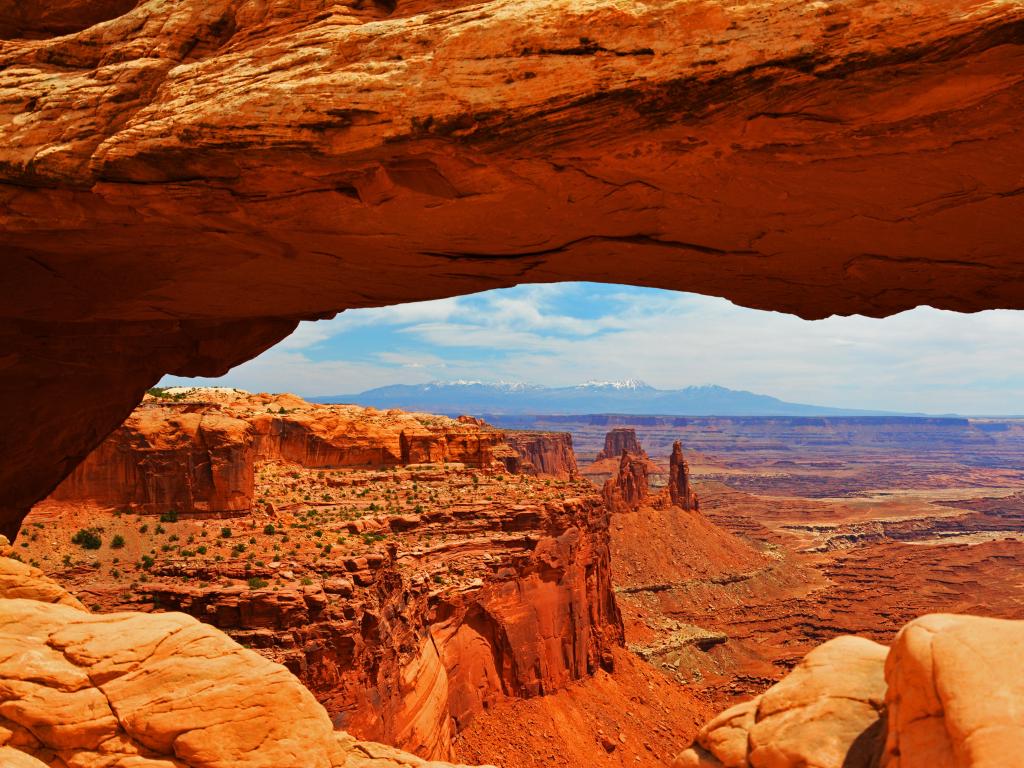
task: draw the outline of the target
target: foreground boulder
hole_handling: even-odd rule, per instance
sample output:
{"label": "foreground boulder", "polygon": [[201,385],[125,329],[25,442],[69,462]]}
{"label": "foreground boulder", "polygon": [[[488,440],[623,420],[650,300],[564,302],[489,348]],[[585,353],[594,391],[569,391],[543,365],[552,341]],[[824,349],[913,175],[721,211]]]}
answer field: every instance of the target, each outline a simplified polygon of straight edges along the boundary
{"label": "foreground boulder", "polygon": [[427,762],[385,746],[359,742],[342,732],[335,732],[325,710],[288,670],[235,643],[221,632],[179,613],[148,614],[130,613],[95,615],[67,600],[54,600],[52,593],[41,592],[42,601],[11,585],[19,578],[30,584],[46,581],[38,571],[0,557],[0,766],[95,768],[117,766],[136,768],[311,768],[427,766]]}
{"label": "foreground boulder", "polygon": [[[877,726],[885,695],[884,667],[887,651],[886,647],[862,638],[846,636],[829,641],[814,650],[784,679],[757,698],[730,708],[706,725],[698,735],[695,746],[675,759],[675,768],[848,768],[868,765],[874,742],[869,738]],[[853,751],[865,758],[851,765],[847,758]]]}
{"label": "foreground boulder", "polygon": [[908,623],[897,636],[891,650],[867,640],[850,636],[833,639],[811,652],[787,677],[757,698],[728,709],[701,729],[694,745],[676,758],[672,768],[1006,768],[1024,765],[1024,674],[1019,661],[1024,653],[1024,622],[936,613]]}

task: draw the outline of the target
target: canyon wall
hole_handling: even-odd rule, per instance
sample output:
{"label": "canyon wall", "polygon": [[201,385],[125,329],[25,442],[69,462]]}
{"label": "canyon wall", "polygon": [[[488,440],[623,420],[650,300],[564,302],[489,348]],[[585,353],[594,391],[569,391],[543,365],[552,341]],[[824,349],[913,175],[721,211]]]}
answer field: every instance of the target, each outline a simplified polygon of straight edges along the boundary
{"label": "canyon wall", "polygon": [[0,666],[3,706],[0,715],[0,764],[12,768],[129,766],[171,766],[185,768],[429,768],[425,761],[382,744],[363,743],[335,729],[323,708],[288,670],[237,644],[221,632],[180,613],[95,615],[38,571],[17,561],[5,538],[0,540],[0,641],[7,658],[18,661]]}
{"label": "canyon wall", "polygon": [[201,406],[187,405],[171,409],[147,402],[82,462],[51,496],[55,501],[92,500],[100,504],[160,515],[169,511],[206,512],[247,512],[252,505],[254,481],[253,472],[256,455],[255,430],[247,421]]}
{"label": "canyon wall", "polygon": [[[504,434],[479,421],[348,406],[311,404],[293,396],[195,390],[168,401],[148,400],[40,507],[39,528],[67,527],[59,539],[74,542],[73,531],[83,523],[107,541],[117,531],[121,547],[89,550],[90,561],[108,570],[83,573],[80,587],[91,602],[107,611],[143,607],[187,613],[286,666],[307,685],[338,725],[362,738],[386,742],[429,758],[451,758],[453,737],[478,714],[502,700],[549,694],[612,664],[612,649],[624,642],[612,585],[607,508],[591,486],[577,482],[569,435],[521,434],[506,443]],[[235,519],[216,521],[188,513],[154,528],[125,514],[170,510],[186,513],[228,511]],[[222,466],[225,451],[233,451],[237,509],[216,503],[227,472]],[[63,559],[30,549],[26,554],[50,561],[74,583],[74,546]],[[156,508],[140,490],[162,490]],[[218,440],[228,424],[235,440]]]}
{"label": "canyon wall", "polygon": [[960,0],[903,3],[669,0],[624,6],[611,0],[571,4],[550,0],[489,0],[469,19],[462,4],[193,0],[176,3],[63,0],[53,5],[4,3],[0,24],[0,197],[2,400],[12,406],[6,429],[19,439],[0,445],[0,519],[7,532],[123,420],[162,374],[218,376],[289,334],[300,319],[326,318],[345,308],[393,304],[521,283],[587,279],[705,292],[746,305],[816,317],[857,312],[879,317],[922,304],[958,310],[1024,307],[1024,207],[1018,159],[1024,155],[1022,10],[1019,3]]}
{"label": "canyon wall", "polygon": [[476,420],[455,421],[441,417],[395,411],[383,412],[351,406],[312,405],[292,395],[253,395],[237,393],[235,402],[175,402],[150,397],[61,483],[49,498],[60,502],[85,501],[147,513],[244,513],[251,509],[254,499],[254,462],[278,460],[313,469],[403,466],[413,464],[455,463],[490,471],[502,466],[512,472],[574,480],[577,468],[569,433],[515,433],[510,437]]}
{"label": "canyon wall", "polygon": [[595,458],[595,462],[604,459],[616,459],[625,452],[638,457],[647,457],[646,453],[641,446],[634,428],[614,428],[605,435],[604,446]]}
{"label": "canyon wall", "polygon": [[525,432],[517,431],[505,433],[505,441],[516,453],[518,460],[514,459],[508,466],[510,471],[568,480],[575,480],[579,474],[570,432]]}

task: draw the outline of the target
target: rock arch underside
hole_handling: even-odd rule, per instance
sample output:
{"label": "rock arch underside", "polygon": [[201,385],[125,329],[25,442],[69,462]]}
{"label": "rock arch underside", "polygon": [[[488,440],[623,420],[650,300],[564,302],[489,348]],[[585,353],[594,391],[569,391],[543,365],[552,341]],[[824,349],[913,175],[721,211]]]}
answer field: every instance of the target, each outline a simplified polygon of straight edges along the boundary
{"label": "rock arch underside", "polygon": [[840,312],[884,316],[921,304],[962,311],[1024,307],[1024,3],[1014,0],[798,0],[656,0],[634,4],[608,0],[409,0],[198,0],[44,4],[0,0],[0,385],[6,421],[0,449],[0,527],[7,533],[120,422],[162,374],[218,375],[287,336],[299,320],[328,317],[343,309],[441,297],[519,283],[581,279],[650,285],[723,296],[741,304],[817,318]]}

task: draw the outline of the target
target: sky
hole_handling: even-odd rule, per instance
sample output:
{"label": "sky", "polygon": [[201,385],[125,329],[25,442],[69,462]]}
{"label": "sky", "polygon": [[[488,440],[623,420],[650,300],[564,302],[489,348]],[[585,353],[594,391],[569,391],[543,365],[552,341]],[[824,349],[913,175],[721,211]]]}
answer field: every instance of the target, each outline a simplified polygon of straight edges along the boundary
{"label": "sky", "polygon": [[639,379],[662,390],[708,383],[770,395],[787,401],[839,407],[935,413],[1020,414],[1024,408],[1024,312],[997,310],[968,315],[922,307],[888,318],[836,317],[815,321],[736,306],[721,298],[638,287],[587,283],[520,286],[453,298],[372,309],[349,310],[330,320],[302,323],[290,338],[218,379],[165,378],[162,384],[234,386],[251,391],[292,392],[304,396],[351,394],[387,384],[463,380],[522,382],[552,386],[572,385],[591,380]]}

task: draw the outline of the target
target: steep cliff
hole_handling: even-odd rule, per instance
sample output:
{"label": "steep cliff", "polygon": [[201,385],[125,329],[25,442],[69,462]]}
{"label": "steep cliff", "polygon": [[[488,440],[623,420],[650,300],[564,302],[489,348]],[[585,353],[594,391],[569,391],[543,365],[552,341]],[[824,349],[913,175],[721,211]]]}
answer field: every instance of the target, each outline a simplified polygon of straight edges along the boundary
{"label": "steep cliff", "polygon": [[[483,711],[504,699],[552,693],[612,663],[611,650],[622,643],[622,627],[612,588],[607,509],[590,485],[539,473],[532,462],[523,473],[509,473],[501,455],[516,454],[499,432],[477,421],[346,406],[311,405],[296,397],[233,393],[212,403],[214,393],[197,390],[169,403],[146,402],[139,410],[154,434],[177,436],[182,419],[228,419],[245,429],[250,481],[247,509],[230,520],[190,514],[155,522],[124,513],[113,467],[103,495],[90,492],[92,458],[71,477],[79,483],[41,505],[31,518],[33,535],[19,538],[27,554],[93,605],[106,611],[142,608],[181,611],[219,628],[299,675],[338,724],[359,736],[397,745],[426,757],[450,757],[453,737]],[[527,446],[545,467],[575,469],[568,436],[526,435]],[[120,431],[98,451],[97,463],[116,447],[125,464],[142,463]],[[183,466],[145,464],[160,482],[168,482]],[[95,548],[82,542],[80,525],[95,538]]]}
{"label": "steep cliff", "polygon": [[37,571],[11,559],[6,540],[0,539],[0,644],[5,662],[0,668],[0,764],[14,768],[130,766],[160,768],[428,768],[424,761],[384,745],[360,742],[333,728],[325,710],[288,670],[235,643],[223,633],[179,613],[149,615],[141,613],[92,614]]}
{"label": "steep cliff", "polygon": [[510,471],[567,480],[575,480],[578,476],[577,464],[570,433],[509,431],[505,433],[505,441],[517,454],[519,460],[513,459],[509,465]]}
{"label": "steep cliff", "polygon": [[689,466],[683,455],[681,442],[675,440],[669,462],[669,478],[667,488],[668,500],[673,506],[677,506],[687,511],[694,510],[699,510],[699,500],[691,486]]}
{"label": "steep cliff", "polygon": [[217,376],[292,332],[298,320],[326,317],[342,309],[438,297],[516,283],[584,279],[652,285],[725,296],[739,303],[816,317],[857,312],[878,317],[922,304],[961,310],[1024,306],[1019,254],[1024,237],[1019,159],[1024,153],[1019,107],[1024,80],[1021,4],[980,0],[803,3],[666,0],[626,5],[609,0],[489,0],[468,17],[464,3],[187,0],[178,3],[63,0],[57,3],[3,3],[0,21],[0,200],[2,393],[13,442],[0,446],[0,515],[7,532],[128,415],[144,391],[166,373]]}
{"label": "steep cliff", "polygon": [[604,447],[595,458],[595,462],[604,459],[617,459],[625,452],[637,457],[647,458],[646,453],[641,446],[634,428],[615,428],[606,433]]}
{"label": "steep cliff", "polygon": [[54,491],[51,498],[57,501],[89,499],[101,504],[150,513],[164,513],[169,511],[206,512],[246,512],[252,507],[254,482],[253,470],[256,453],[254,427],[245,420],[202,406],[165,407],[148,401],[138,408],[127,421],[110,436]]}

